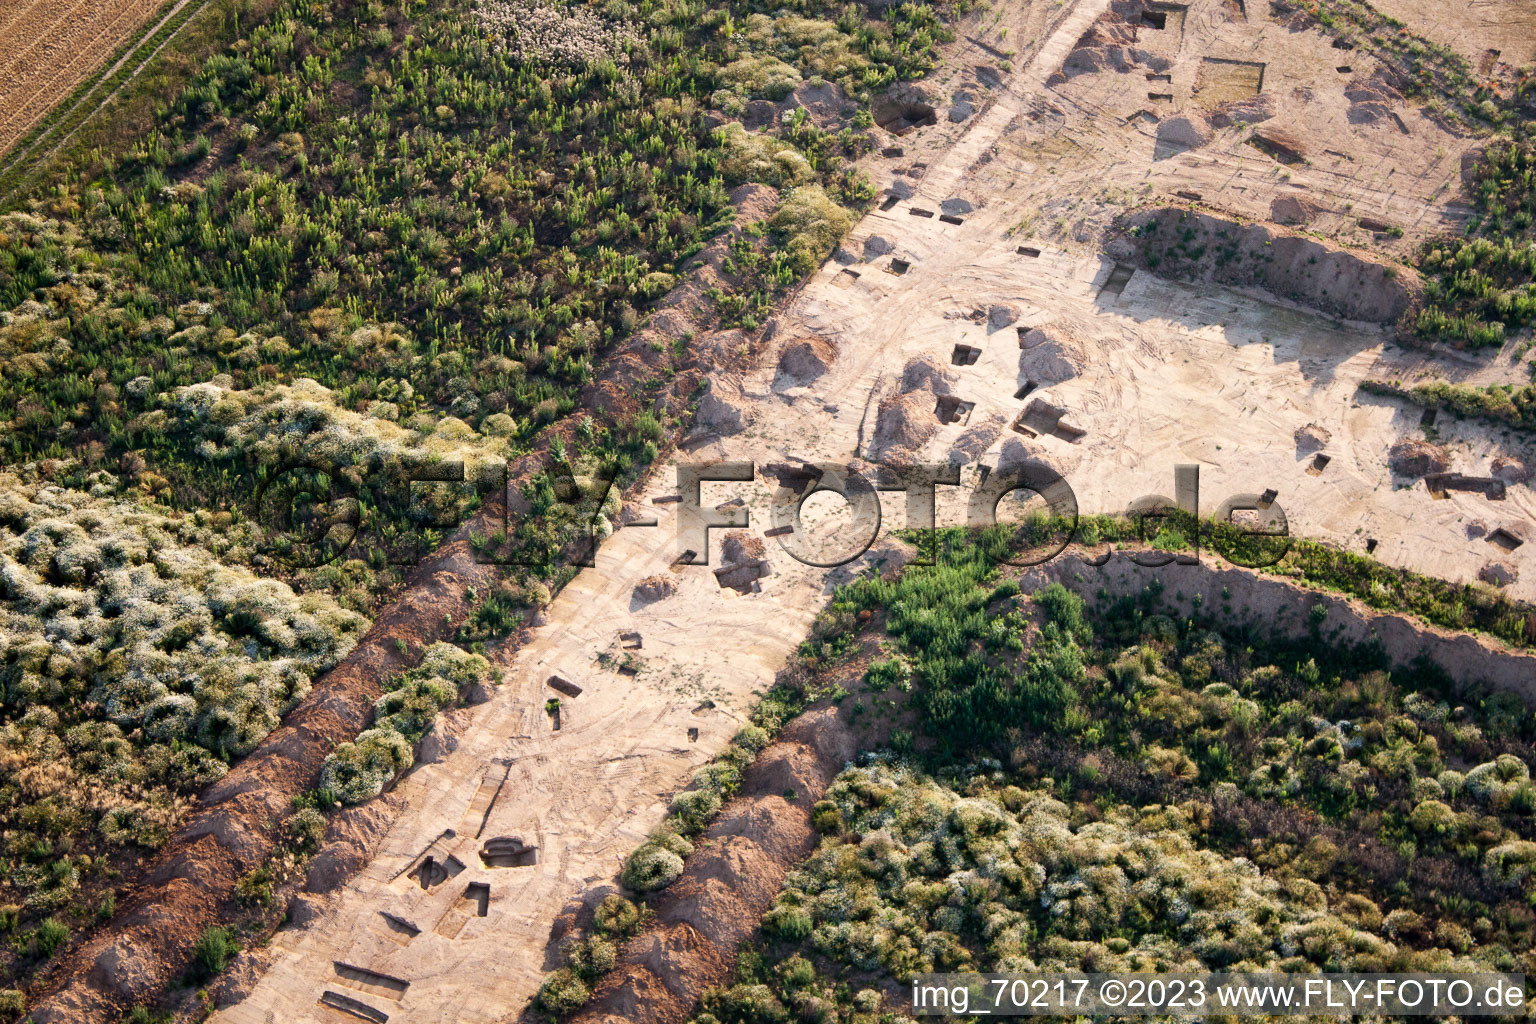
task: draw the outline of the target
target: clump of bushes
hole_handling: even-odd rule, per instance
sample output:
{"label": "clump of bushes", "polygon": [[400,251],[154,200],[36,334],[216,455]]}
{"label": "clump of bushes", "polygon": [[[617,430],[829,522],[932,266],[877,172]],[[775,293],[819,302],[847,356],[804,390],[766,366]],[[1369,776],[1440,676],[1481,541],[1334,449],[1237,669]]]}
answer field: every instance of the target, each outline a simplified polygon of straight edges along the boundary
{"label": "clump of bushes", "polygon": [[471,687],[486,680],[491,672],[487,660],[443,641],[429,646],[418,666],[393,678],[387,691],[375,702],[375,724],[350,742],[341,744],[327,757],[320,776],[320,788],[334,794],[343,804],[357,804],[377,796],[389,782],[414,763],[413,746],[431,726],[439,712],[461,700]]}

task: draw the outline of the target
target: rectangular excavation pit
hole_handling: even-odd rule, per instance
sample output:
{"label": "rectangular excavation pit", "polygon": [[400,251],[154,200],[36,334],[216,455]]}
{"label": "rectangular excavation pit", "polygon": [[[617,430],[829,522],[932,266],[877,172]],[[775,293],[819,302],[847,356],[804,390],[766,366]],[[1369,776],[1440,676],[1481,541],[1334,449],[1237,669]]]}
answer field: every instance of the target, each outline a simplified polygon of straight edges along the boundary
{"label": "rectangular excavation pit", "polygon": [[882,156],[888,158],[898,158],[904,156],[904,149],[901,147],[884,147],[881,151]]}
{"label": "rectangular excavation pit", "polygon": [[1338,38],[1333,41],[1332,48],[1345,51],[1351,51],[1355,49],[1355,44],[1343,38]]}
{"label": "rectangular excavation pit", "polygon": [[856,271],[850,269],[844,268],[835,276],[832,283],[836,287],[845,289],[850,287],[861,275]]}
{"label": "rectangular excavation pit", "polygon": [[525,844],[521,837],[513,836],[502,836],[487,840],[481,849],[479,855],[486,868],[511,868],[532,866],[537,863],[538,847]]}
{"label": "rectangular excavation pit", "polygon": [[1152,92],[1149,91],[1147,95],[1149,100],[1157,102],[1168,102],[1170,103],[1174,101],[1174,96],[1172,93]]}
{"label": "rectangular excavation pit", "polygon": [[1077,444],[1087,431],[1066,422],[1067,410],[1036,397],[1021,411],[1014,424],[1015,430],[1028,436],[1049,434]]}
{"label": "rectangular excavation pit", "polygon": [[684,565],[693,564],[699,554],[694,549],[685,549],[672,564],[675,565]]}
{"label": "rectangular excavation pit", "polygon": [[487,917],[490,899],[490,887],[488,883],[478,882],[469,884],[464,891],[463,899],[471,904],[473,915],[482,918]]}
{"label": "rectangular excavation pit", "polygon": [[381,911],[380,915],[384,928],[384,934],[400,945],[406,945],[420,933],[421,929],[411,922],[397,915]]}
{"label": "rectangular excavation pit", "polygon": [[917,102],[902,103],[885,100],[876,102],[872,110],[876,124],[900,138],[916,128],[936,124],[937,116],[935,108],[925,103]]}
{"label": "rectangular excavation pit", "polygon": [[1037,248],[1028,246],[1019,246],[1016,250],[1016,254],[1029,258],[1039,258],[1041,254],[1041,250]]}
{"label": "rectangular excavation pit", "polygon": [[1240,101],[1258,95],[1262,90],[1266,64],[1261,62],[1204,57],[1198,70],[1192,98],[1201,105],[1210,108],[1229,102]]}
{"label": "rectangular excavation pit", "polygon": [[1368,538],[1366,541],[1366,550],[1367,554],[1373,554],[1380,542],[1375,538]]}
{"label": "rectangular excavation pit", "polygon": [[1147,81],[1155,83],[1171,84],[1171,75],[1164,73],[1147,73],[1145,77]]}
{"label": "rectangular excavation pit", "polygon": [[573,698],[579,696],[583,691],[581,687],[557,675],[551,675],[546,683],[553,689],[565,695]]}
{"label": "rectangular excavation pit", "polygon": [[1141,13],[1140,26],[1156,31],[1166,31],[1182,35],[1188,7],[1179,4],[1155,2],[1148,5],[1147,9]]}
{"label": "rectangular excavation pit", "polygon": [[933,211],[917,208],[911,208],[909,211],[909,215],[926,218],[931,218],[935,216]]}
{"label": "rectangular excavation pit", "polygon": [[333,968],[339,981],[348,987],[392,1000],[398,1002],[409,987],[411,982],[399,978],[344,963],[340,961],[333,961]]}
{"label": "rectangular excavation pit", "polygon": [[982,349],[961,343],[956,345],[952,354],[951,361],[953,365],[964,366],[974,365],[982,353]]}
{"label": "rectangular excavation pit", "polygon": [[359,1000],[331,990],[325,990],[318,1001],[320,1006],[350,1018],[372,1022],[376,1024],[387,1024],[390,1015]]}
{"label": "rectangular excavation pit", "polygon": [[894,194],[889,194],[881,203],[879,209],[882,211],[888,211],[895,207],[900,201],[900,197]]}
{"label": "rectangular excavation pit", "polygon": [[637,650],[643,648],[643,640],[642,635],[638,632],[631,631],[619,634],[619,638],[621,642],[626,650]]}
{"label": "rectangular excavation pit", "polygon": [[1523,540],[1505,528],[1501,527],[1496,529],[1487,536],[1487,542],[1508,554],[1525,544]]}
{"label": "rectangular excavation pit", "polygon": [[1025,398],[1034,391],[1038,387],[1038,383],[1033,380],[1027,380],[1015,393],[1013,397],[1017,400],[1021,400]]}
{"label": "rectangular excavation pit", "polygon": [[1099,293],[1099,298],[1116,298],[1121,295],[1134,274],[1135,268],[1129,265],[1116,262]]}
{"label": "rectangular excavation pit", "polygon": [[767,538],[772,538],[789,535],[793,533],[793,526],[782,526],[765,531],[764,536]]}
{"label": "rectangular excavation pit", "polygon": [[1157,30],[1166,30],[1167,14],[1168,13],[1148,10],[1143,12],[1141,16],[1141,22],[1143,26]]}
{"label": "rectangular excavation pit", "polygon": [[1278,496],[1278,490],[1273,488],[1268,488],[1263,491],[1257,504],[1259,509],[1266,510],[1270,508],[1274,503]]}
{"label": "rectangular excavation pit", "polygon": [[954,396],[940,396],[935,407],[935,415],[943,424],[966,423],[975,406],[974,402],[964,401]]}
{"label": "rectangular excavation pit", "polygon": [[1336,67],[1336,72],[1342,74],[1351,74],[1353,70],[1351,65],[1340,65]]}
{"label": "rectangular excavation pit", "polygon": [[1174,194],[1178,197],[1191,201],[1199,201],[1203,198],[1201,193],[1193,190],[1179,190]]}
{"label": "rectangular excavation pit", "polygon": [[1437,420],[1438,412],[1437,408],[1427,408],[1422,413],[1420,417],[1419,423],[1421,427],[1426,427],[1433,426]]}
{"label": "rectangular excavation pit", "polygon": [[1457,473],[1440,473],[1430,475],[1425,477],[1426,486],[1436,500],[1448,497],[1450,491],[1459,491],[1483,494],[1488,500],[1497,501],[1506,500],[1506,484],[1501,480],[1489,477],[1475,477]]}
{"label": "rectangular excavation pit", "polygon": [[941,214],[939,218],[940,222],[956,225],[962,225],[965,221],[960,217],[948,214]]}
{"label": "rectangular excavation pit", "polygon": [[1320,452],[1314,456],[1311,464],[1307,470],[1307,474],[1315,476],[1320,476],[1331,460],[1332,457]]}
{"label": "rectangular excavation pit", "polygon": [[889,272],[898,276],[903,275],[909,270],[911,265],[909,261],[893,258],[889,267]]}
{"label": "rectangular excavation pit", "polygon": [[426,857],[408,873],[408,877],[416,880],[422,890],[431,890],[452,878],[464,870],[464,864],[451,855],[440,862],[430,855]]}

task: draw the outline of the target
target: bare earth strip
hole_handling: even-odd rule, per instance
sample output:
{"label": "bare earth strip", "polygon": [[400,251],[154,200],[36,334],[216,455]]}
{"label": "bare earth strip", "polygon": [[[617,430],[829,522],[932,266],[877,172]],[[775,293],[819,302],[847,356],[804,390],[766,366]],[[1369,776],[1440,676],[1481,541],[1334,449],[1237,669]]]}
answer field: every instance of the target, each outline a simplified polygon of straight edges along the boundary
{"label": "bare earth strip", "polygon": [[24,1],[0,23],[0,152],[6,151],[150,18],[163,4],[163,0],[36,0]]}

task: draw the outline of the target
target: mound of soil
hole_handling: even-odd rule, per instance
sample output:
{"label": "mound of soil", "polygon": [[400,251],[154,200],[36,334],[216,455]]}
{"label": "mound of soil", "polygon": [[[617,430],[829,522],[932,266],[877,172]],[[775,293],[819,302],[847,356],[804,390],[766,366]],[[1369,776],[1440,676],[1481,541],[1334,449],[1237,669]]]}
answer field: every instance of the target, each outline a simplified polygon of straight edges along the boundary
{"label": "mound of soil", "polygon": [[1504,587],[1517,581],[1519,577],[1518,570],[1509,564],[1502,562],[1492,562],[1479,569],[1478,578],[1482,581],[1498,587]]}
{"label": "mound of soil", "polygon": [[879,235],[872,235],[863,243],[863,253],[866,263],[894,251],[895,245],[888,239]]}
{"label": "mound of soil", "polygon": [[1331,433],[1326,429],[1315,423],[1309,423],[1294,432],[1294,438],[1298,455],[1307,455],[1324,449],[1331,440]]}
{"label": "mound of soil", "polygon": [[1450,464],[1449,454],[1444,449],[1426,442],[1417,440],[1402,440],[1393,445],[1389,451],[1388,464],[1394,474],[1405,477],[1419,477],[1446,471]]}
{"label": "mound of soil", "polygon": [[1061,382],[1079,376],[1086,362],[1082,346],[1074,340],[1062,336],[1056,329],[1034,328],[1022,337],[1018,371],[1022,377],[1042,385]]}
{"label": "mound of soil", "polygon": [[646,578],[637,583],[633,591],[633,598],[648,603],[665,599],[673,595],[676,591],[676,583],[671,579],[665,576],[655,575]]}
{"label": "mound of soil", "polygon": [[800,382],[808,382],[824,375],[835,361],[838,353],[836,347],[827,339],[817,336],[807,336],[788,341],[781,353],[778,365],[779,371],[786,376]]}
{"label": "mound of soil", "polygon": [[994,330],[1000,329],[1016,322],[1020,314],[1018,308],[1011,304],[993,304],[988,308],[987,317],[989,327]]}
{"label": "mound of soil", "polygon": [[707,379],[707,391],[700,399],[694,422],[693,435],[724,437],[740,433],[752,421],[751,404],[742,394],[739,385],[724,379]]}
{"label": "mound of soil", "polygon": [[1381,264],[1368,255],[1329,246],[1313,238],[1286,232],[1265,224],[1242,224],[1207,213],[1167,207],[1143,210],[1121,217],[1116,224],[1124,234],[1112,244],[1111,252],[1165,276],[1187,280],[1207,280],[1236,287],[1259,286],[1276,295],[1346,319],[1380,323],[1395,323],[1409,308],[1419,287],[1417,276],[1405,268]]}
{"label": "mound of soil", "polygon": [[931,357],[919,357],[908,362],[904,370],[898,392],[884,397],[879,404],[869,454],[873,462],[901,464],[911,461],[916,452],[934,436],[939,425],[935,412],[938,396],[951,394],[954,377]]}
{"label": "mound of soil", "polygon": [[1403,102],[1403,95],[1383,77],[1379,71],[1368,78],[1354,78],[1346,86],[1345,95],[1350,101],[1347,117],[1350,124],[1371,124],[1390,115],[1393,108]]}
{"label": "mound of soil", "polygon": [[1511,456],[1497,456],[1492,463],[1492,476],[1507,483],[1525,483],[1531,479],[1531,472],[1525,461],[1517,457]]}
{"label": "mound of soil", "polygon": [[764,542],[759,538],[745,531],[736,530],[725,534],[722,544],[722,567],[714,572],[720,585],[744,593],[751,592],[757,581],[769,575],[769,565],[765,557],[766,550]]}
{"label": "mound of soil", "polygon": [[1271,219],[1278,224],[1289,225],[1301,225],[1309,223],[1321,212],[1317,205],[1309,201],[1293,196],[1281,196],[1274,199],[1271,204]]}
{"label": "mound of soil", "polygon": [[1210,124],[1213,128],[1222,129],[1238,124],[1259,124],[1275,116],[1275,103],[1272,93],[1261,93],[1256,96],[1241,100],[1230,101],[1215,108],[1210,115]]}
{"label": "mound of soil", "polygon": [[980,457],[994,444],[1006,425],[1006,418],[996,413],[979,422],[968,427],[956,441],[949,454],[948,461],[951,466],[962,466]]}
{"label": "mound of soil", "polygon": [[1199,113],[1191,112],[1161,121],[1158,126],[1156,141],[1156,155],[1158,159],[1166,159],[1177,154],[1199,148],[1207,144],[1213,136],[1211,125]]}

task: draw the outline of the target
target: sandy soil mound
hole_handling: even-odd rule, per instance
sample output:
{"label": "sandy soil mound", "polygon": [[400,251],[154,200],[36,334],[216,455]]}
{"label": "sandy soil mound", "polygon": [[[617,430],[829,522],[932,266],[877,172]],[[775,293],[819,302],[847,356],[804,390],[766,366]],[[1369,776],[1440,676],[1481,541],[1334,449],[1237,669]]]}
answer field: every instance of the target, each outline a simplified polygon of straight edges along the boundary
{"label": "sandy soil mound", "polygon": [[1256,124],[1266,121],[1275,116],[1276,107],[1273,95],[1269,93],[1262,93],[1257,96],[1242,100],[1230,101],[1215,108],[1210,115],[1210,123],[1213,128],[1222,129],[1238,124]]}
{"label": "sandy soil mound", "polygon": [[1498,587],[1506,586],[1516,581],[1519,577],[1518,570],[1504,562],[1492,562],[1479,569],[1478,578],[1482,581]]}
{"label": "sandy soil mound", "polygon": [[1032,380],[1041,385],[1057,383],[1077,377],[1082,371],[1086,361],[1082,345],[1075,340],[1064,336],[1055,328],[1033,328],[1021,340],[1021,350],[1019,358],[1019,373],[1023,379]]}
{"label": "sandy soil mound", "polygon": [[1195,111],[1161,121],[1157,130],[1155,159],[1164,159],[1201,147],[1210,142],[1213,136],[1212,126],[1207,120]]}
{"label": "sandy soil mound", "polygon": [[1497,456],[1492,463],[1492,475],[1506,483],[1525,483],[1531,479],[1531,472],[1525,461],[1517,457],[1511,456]]}
{"label": "sandy soil mound", "polygon": [[759,580],[769,575],[769,565],[765,557],[766,549],[763,540],[745,531],[738,530],[726,534],[722,543],[722,566],[714,572],[720,586],[736,590],[741,593],[751,592]]}
{"label": "sandy soil mound", "polygon": [[1383,73],[1379,71],[1368,78],[1354,78],[1346,86],[1345,95],[1350,101],[1347,118],[1351,124],[1371,124],[1390,115],[1393,107],[1400,105],[1403,100],[1402,94],[1384,78]]}
{"label": "sandy soil mound", "polygon": [[730,436],[740,433],[752,421],[751,402],[742,395],[740,385],[730,379],[708,379],[706,393],[701,397],[695,417],[693,434],[697,436]]}
{"label": "sandy soil mound", "polygon": [[910,461],[914,455],[936,432],[939,425],[935,411],[938,396],[950,394],[955,378],[931,357],[919,357],[908,362],[903,371],[899,391],[883,398],[879,404],[869,455],[874,462],[899,464]]}
{"label": "sandy soil mound", "polygon": [[1321,211],[1315,203],[1295,196],[1279,196],[1272,201],[1270,214],[1272,220],[1281,225],[1303,225],[1311,222]]}
{"label": "sandy soil mound", "polygon": [[781,352],[778,368],[782,374],[799,382],[809,382],[825,374],[837,358],[837,348],[828,340],[818,336],[807,336],[789,341]]}
{"label": "sandy soil mound", "polygon": [[1324,449],[1331,440],[1331,433],[1326,429],[1315,423],[1309,423],[1294,432],[1294,438],[1298,455],[1307,455]]}
{"label": "sandy soil mound", "polygon": [[871,261],[881,256],[888,254],[894,250],[895,246],[889,239],[879,235],[872,235],[863,243],[863,254],[866,262]]}
{"label": "sandy soil mound", "polygon": [[1020,314],[1018,308],[1011,304],[992,304],[987,311],[987,318],[990,329],[996,330],[1006,327],[1016,322]]}
{"label": "sandy soil mound", "polygon": [[1166,71],[1172,62],[1135,46],[1139,38],[1138,23],[1146,6],[1143,0],[1112,0],[1108,10],[1096,20],[1079,39],[1059,70],[1051,75],[1047,84],[1053,87],[1079,75],[1107,70],[1123,73],[1139,67],[1146,67],[1156,72]]}
{"label": "sandy soil mound", "polygon": [[650,603],[668,598],[676,592],[676,583],[671,579],[665,576],[655,575],[646,578],[637,583],[633,591],[633,597],[641,602]]}
{"label": "sandy soil mound", "polygon": [[956,441],[950,452],[948,461],[951,466],[962,466],[978,458],[990,448],[1001,434],[1007,422],[1006,417],[995,414],[978,423],[971,425]]}
{"label": "sandy soil mound", "polygon": [[1284,298],[1348,319],[1382,323],[1393,323],[1409,308],[1418,285],[1416,275],[1402,267],[1390,267],[1355,252],[1331,247],[1311,237],[1288,233],[1263,224],[1244,225],[1206,213],[1173,208],[1143,210],[1121,218],[1118,224],[1126,233],[1113,248],[1161,275],[1187,280],[1209,280],[1237,287],[1258,286]]}
{"label": "sandy soil mound", "polygon": [[1402,440],[1393,445],[1389,451],[1388,462],[1390,469],[1399,476],[1412,477],[1422,477],[1432,473],[1444,472],[1450,467],[1449,453],[1444,449],[1424,441],[1412,440]]}

